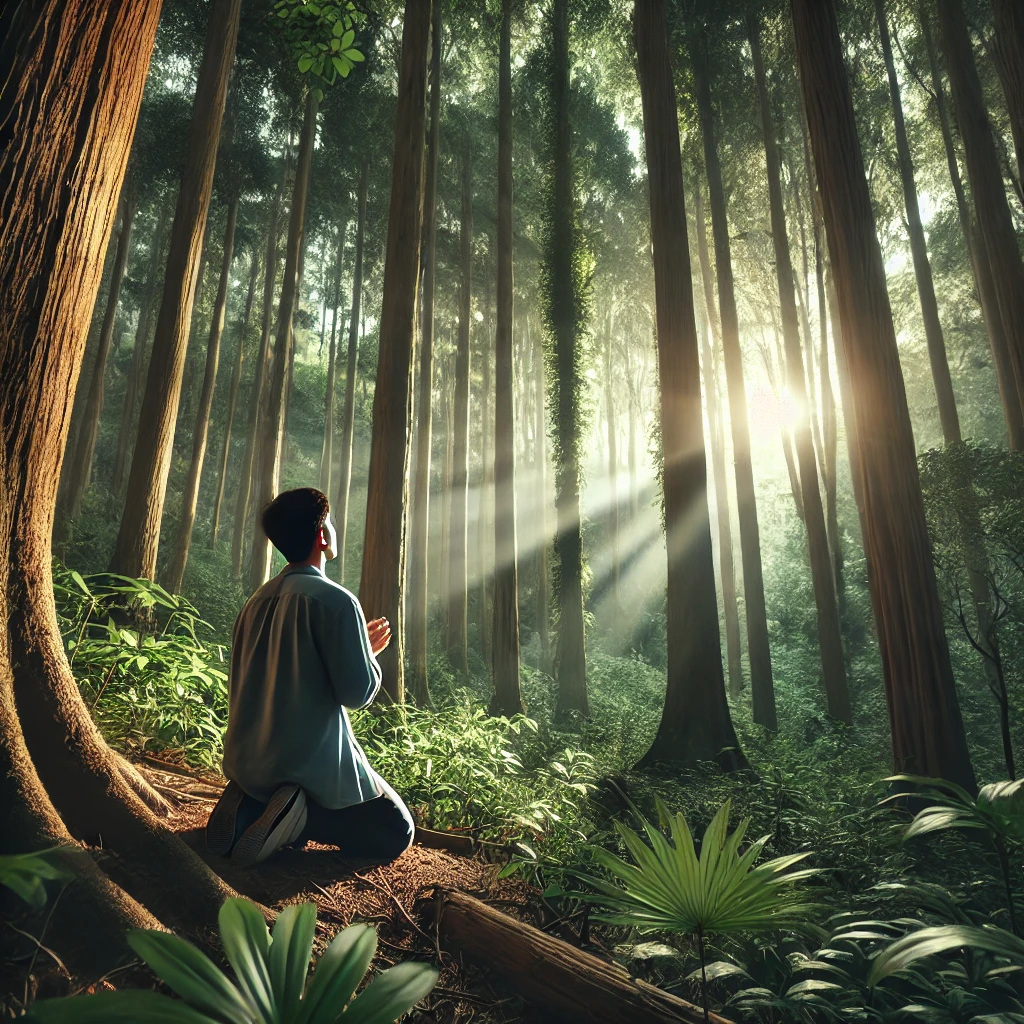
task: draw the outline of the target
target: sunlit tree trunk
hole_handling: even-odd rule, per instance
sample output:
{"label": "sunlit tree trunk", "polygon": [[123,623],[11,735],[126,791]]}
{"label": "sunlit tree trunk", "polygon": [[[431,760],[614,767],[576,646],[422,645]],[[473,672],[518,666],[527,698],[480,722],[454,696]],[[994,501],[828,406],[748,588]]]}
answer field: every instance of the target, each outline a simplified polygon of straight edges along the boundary
{"label": "sunlit tree trunk", "polygon": [[430,702],[427,660],[427,634],[429,603],[429,521],[432,437],[434,337],[434,299],[436,264],[437,175],[440,140],[441,3],[433,4],[431,33],[430,84],[430,126],[427,150],[421,249],[421,269],[420,354],[417,441],[409,549],[409,585],[407,593],[408,647],[411,670],[409,689],[413,700],[422,707]]}
{"label": "sunlit tree trunk", "polygon": [[333,441],[335,429],[335,403],[337,352],[337,327],[343,259],[348,222],[347,215],[338,227],[338,242],[333,292],[333,309],[325,392],[324,431],[319,474],[319,489],[329,496],[332,488],[333,452]]}
{"label": "sunlit tree trunk", "polygon": [[348,515],[353,447],[356,378],[358,366],[358,348],[363,276],[363,255],[369,170],[368,162],[364,161],[360,176],[357,200],[357,228],[351,294],[351,311],[346,361],[346,376],[345,395],[342,416],[342,436],[337,495],[334,505],[336,526],[338,537],[338,582],[344,582],[345,574]]}
{"label": "sunlit tree trunk", "polygon": [[871,564],[870,583],[888,702],[895,767],[899,771],[944,778],[974,790],[975,782],[960,713],[933,566],[916,461],[916,454],[885,280],[884,264],[877,238],[835,12],[831,0],[791,0],[800,76],[835,280],[862,457],[865,543]]}
{"label": "sunlit tree trunk", "polygon": [[852,725],[852,716],[842,644],[832,564],[821,497],[817,465],[810,427],[810,400],[807,391],[796,302],[794,279],[782,193],[779,156],[762,55],[758,16],[748,10],[747,25],[759,101],[766,166],[776,274],[780,301],[788,387],[796,412],[794,434],[815,603],[822,674],[829,716]]}
{"label": "sunlit tree trunk", "polygon": [[452,483],[450,510],[450,534],[446,648],[453,667],[462,678],[468,677],[467,607],[468,603],[468,471],[470,396],[470,343],[471,339],[473,238],[471,158],[470,140],[468,134],[463,143],[462,168],[462,199],[460,234],[461,254],[457,344],[455,362],[453,432]]}
{"label": "sunlit tree trunk", "polygon": [[258,256],[253,252],[250,258],[250,271],[243,316],[238,331],[238,342],[229,385],[228,403],[224,431],[222,452],[218,473],[218,486],[213,508],[210,544],[211,550],[216,548],[226,487],[227,472],[234,421],[244,361],[248,329],[255,295],[255,289],[260,267]]}
{"label": "sunlit tree trunk", "polygon": [[[493,593],[492,665],[494,690],[490,711],[509,716],[524,711],[520,685],[520,632],[518,598],[518,560],[515,479],[515,435],[513,382],[513,182],[511,32],[512,0],[502,0],[499,48],[498,151],[497,183],[498,193],[495,370],[495,571]],[[469,379],[466,383],[467,422],[469,411]]]}
{"label": "sunlit tree trunk", "polygon": [[160,529],[170,461],[199,262],[210,202],[229,74],[233,63],[239,24],[241,0],[212,0],[204,52],[198,75],[192,121],[173,224],[163,293],[131,467],[124,509],[112,562],[113,571],[132,577],[155,578]]}
{"label": "sunlit tree trunk", "polygon": [[[482,371],[480,406],[480,420],[481,453],[476,522],[476,535],[478,559],[477,602],[479,633],[481,656],[485,663],[490,663],[490,632],[493,621],[490,611],[490,587],[493,564],[489,525],[490,518],[489,497],[492,493],[491,428],[493,422],[490,400],[492,388],[491,357],[489,346],[489,324],[485,321],[480,332],[481,337],[480,352]],[[449,577],[449,592],[452,585]]]}
{"label": "sunlit tree trunk", "polygon": [[547,420],[545,415],[544,358],[542,339],[539,332],[535,341],[534,374],[534,457],[537,513],[539,534],[537,546],[537,614],[541,656],[541,667],[543,671],[550,671],[551,665],[550,639],[549,576],[549,528],[547,520],[548,498],[547,453]]}
{"label": "sunlit tree trunk", "polygon": [[650,201],[650,223],[654,265],[663,459],[663,487],[668,563],[667,616],[668,673],[665,705],[656,738],[641,763],[715,761],[728,770],[746,766],[730,717],[723,674],[706,480],[699,358],[693,304],[676,103],[669,53],[669,37],[664,0],[635,0],[634,28],[642,103]]}
{"label": "sunlit tree trunk", "polygon": [[611,587],[614,606],[618,608],[620,600],[620,551],[619,540],[620,514],[618,494],[618,460],[616,414],[614,398],[613,357],[613,337],[614,315],[610,310],[607,320],[605,352],[605,414],[607,430],[607,446],[609,500],[609,528],[611,555]]}
{"label": "sunlit tree trunk", "polygon": [[[277,313],[277,330],[267,396],[266,418],[260,438],[258,486],[255,493],[257,511],[269,504],[277,492],[279,467],[284,433],[286,396],[289,390],[289,374],[294,344],[293,319],[299,301],[305,215],[316,130],[318,102],[311,90],[306,97],[290,209],[284,273]],[[255,591],[270,577],[271,549],[257,514],[253,539],[249,578],[249,591]]]}
{"label": "sunlit tree trunk", "polygon": [[404,702],[404,625],[402,617],[403,561],[407,492],[410,373],[415,322],[421,222],[426,81],[432,4],[426,0],[406,0],[399,78],[391,200],[386,249],[376,384],[374,395],[365,535],[359,597],[369,616],[385,616],[392,624],[394,641],[380,659],[385,694],[396,702]]}
{"label": "sunlit tree trunk", "polygon": [[129,180],[125,185],[121,199],[121,223],[111,277],[106,309],[101,329],[86,402],[70,469],[62,517],[65,530],[78,516],[85,492],[89,486],[104,400],[106,370],[110,350],[120,293],[129,257],[133,222],[138,204],[133,183]]}
{"label": "sunlit tree trunk", "polygon": [[239,201],[237,195],[230,200],[223,242],[222,264],[209,335],[203,383],[192,438],[192,456],[183,492],[182,509],[178,525],[175,548],[167,575],[166,586],[171,593],[177,593],[180,589],[189,553],[207,444],[210,418],[219,363],[219,355],[234,248],[234,241]]}
{"label": "sunlit tree trunk", "polygon": [[691,48],[696,82],[698,108],[704,145],[705,164],[711,203],[712,230],[714,239],[724,359],[728,389],[735,466],[741,555],[754,722],[774,731],[777,727],[773,679],[767,628],[759,529],[751,458],[746,393],[740,344],[725,196],[715,133],[710,84],[702,40],[697,40]]}

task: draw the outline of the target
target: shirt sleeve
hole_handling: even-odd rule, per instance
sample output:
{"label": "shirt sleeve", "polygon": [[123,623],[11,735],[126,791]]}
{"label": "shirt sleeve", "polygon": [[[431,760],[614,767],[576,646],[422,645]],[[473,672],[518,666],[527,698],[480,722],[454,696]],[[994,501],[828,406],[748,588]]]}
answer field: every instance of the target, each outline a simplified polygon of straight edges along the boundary
{"label": "shirt sleeve", "polygon": [[339,704],[350,709],[362,708],[372,702],[380,687],[382,675],[380,667],[371,649],[365,617],[358,601],[354,596],[347,595],[347,599],[327,622],[326,636],[322,638],[322,651],[335,696]]}

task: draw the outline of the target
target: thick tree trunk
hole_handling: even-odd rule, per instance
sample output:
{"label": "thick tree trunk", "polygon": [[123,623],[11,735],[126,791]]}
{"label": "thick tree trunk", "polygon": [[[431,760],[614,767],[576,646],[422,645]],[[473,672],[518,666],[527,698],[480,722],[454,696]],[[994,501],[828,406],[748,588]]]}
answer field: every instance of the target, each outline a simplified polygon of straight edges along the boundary
{"label": "thick tree trunk", "polygon": [[161,282],[160,273],[162,265],[163,247],[170,210],[167,201],[161,201],[155,233],[150,243],[150,250],[145,290],[140,306],[133,352],[122,407],[112,485],[114,494],[120,495],[124,485],[129,453],[132,446],[134,423],[139,391],[146,371],[150,333],[155,312],[155,302]]}
{"label": "thick tree trunk", "polygon": [[969,182],[974,199],[981,236],[989,261],[998,305],[1009,351],[1009,361],[1019,402],[1024,406],[1024,268],[1011,216],[994,141],[971,45],[971,39],[961,0],[937,0],[939,20],[956,114],[963,143]]}
{"label": "thick tree trunk", "polygon": [[347,214],[338,229],[338,244],[333,293],[333,310],[325,393],[324,432],[319,475],[319,489],[329,496],[332,490],[333,450],[333,442],[335,429],[335,402],[337,355],[337,326],[342,274],[342,266],[348,222]]}
{"label": "thick tree trunk", "polygon": [[537,613],[541,658],[541,669],[546,672],[551,670],[549,587],[549,528],[547,518],[548,500],[547,451],[547,419],[545,415],[544,357],[542,336],[538,333],[535,343],[534,400],[534,458],[537,511],[539,535],[537,546]]}
{"label": "thick tree trunk", "polygon": [[[729,689],[731,696],[737,697],[744,687],[741,638],[726,463],[724,424],[725,412],[721,406],[718,389],[719,365],[717,354],[720,343],[719,325],[716,316],[706,231],[706,224],[702,187],[696,189],[695,215],[698,254],[707,319],[713,344],[709,344],[707,331],[703,337],[703,357],[705,388],[710,432],[719,540],[719,554],[726,628],[726,643]],[[635,459],[635,440],[631,437],[631,460]],[[631,477],[636,472],[631,465]],[[635,428],[631,425],[631,435]]]}
{"label": "thick tree trunk", "polygon": [[334,504],[336,528],[338,535],[338,564],[339,582],[344,583],[345,569],[348,515],[353,447],[355,387],[358,364],[358,347],[363,275],[363,252],[365,228],[369,165],[365,160],[361,172],[358,190],[357,230],[351,296],[351,312],[346,363],[346,377],[345,396],[342,417],[342,440],[337,497]]}
{"label": "thick tree trunk", "polygon": [[231,441],[245,354],[247,335],[254,300],[256,283],[260,267],[258,257],[255,251],[250,256],[250,273],[243,315],[238,332],[238,344],[230,382],[222,452],[218,474],[218,486],[213,508],[210,544],[211,550],[216,548],[225,493]]}
{"label": "thick tree trunk", "polygon": [[[489,498],[492,494],[493,469],[491,451],[491,429],[493,422],[490,401],[492,388],[491,355],[488,343],[489,337],[489,324],[485,321],[481,326],[480,358],[482,365],[480,412],[481,461],[477,503],[476,527],[477,557],[478,562],[477,597],[478,624],[481,656],[485,663],[491,662],[490,633],[493,623],[493,617],[490,612],[490,590],[493,571],[493,549],[489,541],[493,535],[490,530],[491,512]],[[448,593],[452,585],[449,577]]]}
{"label": "thick tree trunk", "polygon": [[368,615],[386,617],[392,624],[394,641],[381,658],[384,693],[396,702],[404,702],[403,558],[406,520],[410,374],[415,325],[421,225],[426,79],[431,17],[430,0],[406,0],[398,91],[392,187],[385,262],[376,386],[374,391],[366,521],[359,597]]}
{"label": "thick tree trunk", "polygon": [[729,397],[730,422],[732,428],[743,581],[754,722],[774,731],[777,727],[773,678],[768,638],[757,510],[751,458],[746,393],[740,344],[725,196],[715,133],[710,83],[702,38],[691,47],[709,190],[721,319],[723,350]]}
{"label": "thick tree trunk", "polygon": [[[495,371],[495,460],[494,477],[495,525],[495,572],[493,592],[492,671],[494,689],[490,711],[509,716],[525,711],[520,686],[520,631],[518,597],[518,546],[516,518],[513,335],[514,300],[513,289],[513,192],[511,34],[512,0],[502,0],[499,48],[497,244]],[[469,388],[466,380],[467,420]]]}
{"label": "thick tree trunk", "polygon": [[252,390],[249,399],[246,442],[235,505],[232,546],[232,570],[234,578],[240,579],[242,575],[245,540],[248,530],[249,512],[258,457],[260,421],[265,412],[266,381],[270,358],[270,337],[272,326],[274,289],[276,281],[277,266],[278,222],[284,181],[277,186],[270,214],[264,269],[264,287],[262,300],[261,335],[254,368]]}
{"label": "thick tree trunk", "polygon": [[155,578],[159,536],[186,350],[200,254],[209,208],[229,74],[233,63],[239,24],[241,0],[212,0],[204,53],[198,76],[192,122],[173,224],[163,293],[131,467],[124,510],[112,563],[113,571],[132,577]]}
{"label": "thick tree trunk", "polygon": [[[462,199],[460,232],[461,252],[461,281],[455,366],[453,427],[452,494],[450,508],[450,532],[446,646],[451,664],[462,679],[468,677],[468,489],[470,354],[472,311],[472,282],[473,240],[471,143],[467,134],[463,146],[462,169]],[[482,518],[478,528],[484,528]]]}
{"label": "thick tree trunk", "polygon": [[775,265],[780,302],[789,392],[797,413],[794,433],[815,603],[822,674],[829,716],[849,724],[853,723],[842,644],[837,600],[816,459],[809,421],[811,399],[807,391],[796,302],[794,279],[782,193],[779,155],[762,56],[758,16],[748,10],[747,29],[751,49],[760,108],[762,134],[765,153]]}
{"label": "thick tree trunk", "polygon": [[1019,178],[1024,172],[1024,8],[1018,0],[992,0],[995,25],[995,49],[1001,68],[1000,78],[1005,93],[1015,147]]}
{"label": "thick tree trunk", "polygon": [[223,242],[222,264],[208,341],[204,378],[192,438],[192,456],[183,492],[181,513],[178,525],[175,548],[167,575],[166,586],[171,593],[179,593],[189,553],[207,444],[210,418],[218,369],[221,338],[223,331],[239,201],[236,195],[230,200]]}
{"label": "thick tree trunk", "polygon": [[706,478],[698,344],[694,315],[676,102],[670,61],[665,0],[635,0],[634,29],[642,103],[650,201],[650,223],[654,266],[663,458],[663,484],[668,564],[667,615],[668,670],[666,699],[658,733],[641,763],[715,761],[728,770],[746,766],[730,717],[723,674]]}
{"label": "thick tree trunk", "polygon": [[[293,318],[299,301],[300,273],[306,208],[317,122],[317,98],[311,90],[306,97],[290,210],[284,274],[277,314],[277,329],[264,426],[259,449],[259,475],[256,506],[258,511],[271,502],[277,492],[279,464],[284,432],[285,404],[289,381],[289,369],[293,352]],[[249,581],[249,591],[254,591],[269,579],[271,564],[271,546],[264,533],[257,514],[252,546]]]}
{"label": "thick tree trunk", "polygon": [[436,268],[437,181],[440,140],[441,3],[433,4],[431,33],[430,82],[430,126],[427,150],[421,244],[421,268],[420,355],[416,452],[409,550],[410,561],[407,600],[407,627],[409,659],[411,664],[410,693],[417,706],[427,706],[430,702],[427,660],[427,642],[429,603],[429,528],[433,401],[434,326],[434,299]]}
{"label": "thick tree trunk", "polygon": [[613,372],[613,337],[614,315],[610,310],[607,320],[605,352],[605,413],[607,433],[607,453],[609,496],[609,536],[611,559],[611,586],[613,605],[617,610],[620,603],[620,590],[621,562],[619,538],[620,514],[618,491],[618,445]]}
{"label": "thick tree trunk", "polygon": [[869,553],[871,590],[884,673],[896,770],[944,778],[973,790],[975,782],[956,693],[931,554],[916,461],[916,454],[885,281],[884,266],[875,228],[837,22],[831,0],[792,0],[800,76],[836,286],[862,456],[865,546]]}
{"label": "thick tree trunk", "polygon": [[548,257],[550,326],[555,351],[552,369],[558,395],[554,410],[558,443],[555,468],[557,521],[555,543],[558,571],[559,634],[556,673],[558,685],[556,713],[589,715],[583,603],[583,562],[580,447],[581,393],[582,387],[578,331],[580,296],[574,261],[579,244],[575,219],[574,171],[570,114],[569,0],[553,0],[551,102],[555,118],[552,193],[549,198],[551,219]]}

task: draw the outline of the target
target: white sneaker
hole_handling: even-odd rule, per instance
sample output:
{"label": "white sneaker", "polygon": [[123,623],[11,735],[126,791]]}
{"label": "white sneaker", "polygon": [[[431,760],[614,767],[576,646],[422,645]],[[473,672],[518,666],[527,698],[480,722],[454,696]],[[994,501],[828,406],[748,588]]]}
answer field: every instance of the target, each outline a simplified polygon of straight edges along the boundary
{"label": "white sneaker", "polygon": [[231,852],[231,860],[241,866],[249,866],[262,862],[279,849],[296,840],[304,829],[307,817],[306,798],[303,790],[297,785],[289,784],[278,788],[261,815],[240,837]]}

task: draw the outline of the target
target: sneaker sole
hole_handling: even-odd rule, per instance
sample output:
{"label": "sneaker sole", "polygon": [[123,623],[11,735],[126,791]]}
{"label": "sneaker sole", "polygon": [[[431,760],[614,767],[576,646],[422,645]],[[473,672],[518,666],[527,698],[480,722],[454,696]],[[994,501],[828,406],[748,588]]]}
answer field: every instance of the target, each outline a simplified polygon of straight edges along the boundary
{"label": "sneaker sole", "polygon": [[244,798],[244,791],[235,782],[229,782],[222,796],[211,813],[205,830],[206,849],[211,855],[224,856],[231,852],[238,813]]}
{"label": "sneaker sole", "polygon": [[260,863],[282,847],[295,840],[300,834],[305,825],[307,815],[305,794],[299,786],[286,786],[277,790],[261,816],[241,836],[231,852],[232,861],[240,866],[250,866]]}

